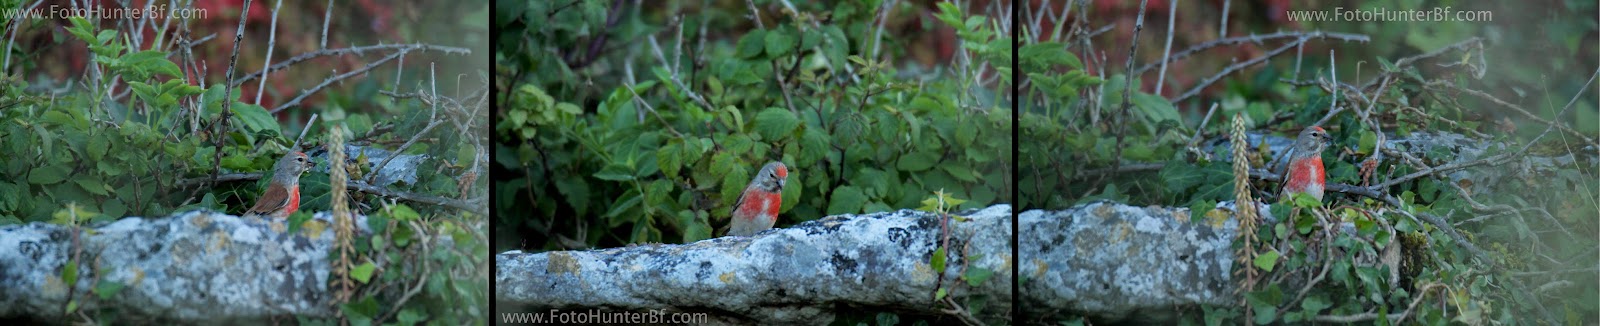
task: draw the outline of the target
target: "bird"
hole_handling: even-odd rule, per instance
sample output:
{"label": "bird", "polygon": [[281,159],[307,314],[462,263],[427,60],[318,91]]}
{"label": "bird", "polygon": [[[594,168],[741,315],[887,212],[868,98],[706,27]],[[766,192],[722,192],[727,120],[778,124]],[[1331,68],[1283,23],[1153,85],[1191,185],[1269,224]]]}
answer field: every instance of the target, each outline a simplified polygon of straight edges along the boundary
{"label": "bird", "polygon": [[297,180],[315,164],[301,151],[292,151],[276,162],[272,176],[266,189],[256,202],[244,215],[246,217],[261,218],[284,219],[297,210],[300,204],[300,190]]}
{"label": "bird", "polygon": [[736,236],[752,236],[773,226],[777,219],[782,200],[781,195],[788,173],[787,168],[782,162],[771,162],[764,165],[741,194],[731,210],[730,228],[727,235]]}
{"label": "bird", "polygon": [[[1287,196],[1293,193],[1306,193],[1320,202],[1323,198],[1326,181],[1326,174],[1320,153],[1326,148],[1326,143],[1331,139],[1323,128],[1316,126],[1311,126],[1301,131],[1293,145],[1287,154],[1286,166],[1279,166],[1278,171],[1283,177],[1282,195]],[[1282,168],[1286,168],[1287,173],[1283,173]]]}

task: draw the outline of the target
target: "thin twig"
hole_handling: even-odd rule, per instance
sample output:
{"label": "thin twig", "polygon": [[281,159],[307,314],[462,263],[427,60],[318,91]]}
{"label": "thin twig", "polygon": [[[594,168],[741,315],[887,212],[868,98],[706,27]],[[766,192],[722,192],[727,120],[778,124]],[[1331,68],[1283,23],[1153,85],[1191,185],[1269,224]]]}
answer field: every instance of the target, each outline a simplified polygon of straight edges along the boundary
{"label": "thin twig", "polygon": [[[223,99],[221,99],[223,104],[221,116],[214,125],[211,137],[215,144],[211,180],[210,184],[215,185],[216,178],[220,170],[220,161],[224,152],[222,147],[228,137],[226,135],[231,115],[231,104],[236,101],[231,96],[234,85],[231,83],[224,86]],[[245,0],[236,31],[236,35],[228,68],[225,79],[232,80],[238,55],[239,46],[242,42],[244,30],[252,0]]]}
{"label": "thin twig", "polygon": [[1158,80],[1154,94],[1161,95],[1163,89],[1165,76],[1168,64],[1171,60],[1165,60],[1170,56],[1172,47],[1172,42],[1174,38],[1175,22],[1179,0],[1174,0],[1168,4],[1169,8],[1168,26],[1163,56],[1163,59],[1160,64],[1160,69],[1158,73]]}
{"label": "thin twig", "polygon": [[[400,155],[420,138],[428,133],[434,128],[443,123],[443,119],[438,119],[437,115],[438,109],[438,101],[432,101],[433,109],[430,116],[428,124],[420,131],[394,151],[373,169],[373,173],[368,176],[367,181],[369,183],[375,182],[377,176],[381,174],[382,169],[396,157]],[[430,81],[434,94],[437,94],[436,90],[436,77],[433,73],[433,67],[430,63]]]}
{"label": "thin twig", "polygon": [[471,49],[419,43],[411,44],[388,44],[332,49],[325,49],[301,54],[279,63],[275,64],[261,72],[249,74],[232,80],[229,84],[238,85],[258,77],[263,74],[285,69],[290,66],[324,56],[363,55],[369,51],[398,51],[402,52],[417,51],[439,51],[447,54],[470,55]]}
{"label": "thin twig", "polygon": [[293,149],[299,149],[302,140],[307,133],[314,125],[318,119],[319,113],[314,113],[307,122],[301,133],[297,137],[290,148]]}
{"label": "thin twig", "polygon": [[325,10],[324,22],[320,37],[319,49],[323,50],[327,49],[328,31],[331,20],[331,10],[333,7],[333,0],[329,0]]}
{"label": "thin twig", "polygon": [[1127,122],[1128,112],[1131,106],[1131,91],[1139,86],[1133,84],[1134,79],[1133,64],[1137,57],[1138,39],[1144,21],[1146,4],[1149,0],[1141,0],[1135,27],[1130,44],[1130,52],[1125,64],[1125,81],[1121,104],[1117,120],[1117,131],[1114,156],[1112,162],[1112,178],[1116,176],[1116,168],[1120,166]]}
{"label": "thin twig", "polygon": [[1159,62],[1143,65],[1133,70],[1135,74],[1140,74],[1171,61],[1180,60],[1201,51],[1220,46],[1248,43],[1262,44],[1264,41],[1280,39],[1300,39],[1304,38],[1317,39],[1333,39],[1351,42],[1370,42],[1370,36],[1360,34],[1325,32],[1319,30],[1306,32],[1283,32],[1227,38],[1202,43],[1180,51],[1166,58]]}
{"label": "thin twig", "polygon": [[348,78],[364,74],[369,71],[390,61],[398,58],[409,51],[402,50],[377,61],[368,64],[360,68],[346,73],[333,76],[324,80],[319,84],[311,88],[304,90],[296,97],[270,110],[269,113],[274,114],[290,107],[297,105],[310,96],[324,88]]}
{"label": "thin twig", "polygon": [[1178,97],[1171,101],[1177,103],[1199,94],[1202,90],[1224,77],[1237,71],[1250,66],[1261,63],[1288,50],[1310,39],[1302,37],[1283,46],[1251,59],[1231,65],[1215,74],[1204,79],[1195,86]]}
{"label": "thin twig", "polygon": [[1229,13],[1231,2],[1231,0],[1224,0],[1222,9],[1221,14],[1222,15],[1221,20],[1219,31],[1219,37],[1226,37],[1227,35]]}
{"label": "thin twig", "polygon": [[[1424,294],[1435,288],[1449,288],[1445,285],[1437,283],[1432,283],[1419,290],[1420,294],[1411,302],[1406,310],[1400,313],[1394,313],[1381,316],[1386,319],[1391,323],[1398,323],[1405,320],[1426,297]],[[1318,322],[1337,323],[1353,323],[1376,320],[1380,315],[1372,311],[1366,313],[1350,315],[1319,315],[1312,319]]]}
{"label": "thin twig", "polygon": [[258,92],[253,103],[260,105],[264,90],[268,87],[267,82],[267,75],[266,70],[270,67],[275,47],[276,28],[278,20],[278,15],[280,11],[283,0],[278,0],[272,12],[272,17],[269,32],[269,42],[266,51],[266,60],[262,68],[261,80],[258,86]]}

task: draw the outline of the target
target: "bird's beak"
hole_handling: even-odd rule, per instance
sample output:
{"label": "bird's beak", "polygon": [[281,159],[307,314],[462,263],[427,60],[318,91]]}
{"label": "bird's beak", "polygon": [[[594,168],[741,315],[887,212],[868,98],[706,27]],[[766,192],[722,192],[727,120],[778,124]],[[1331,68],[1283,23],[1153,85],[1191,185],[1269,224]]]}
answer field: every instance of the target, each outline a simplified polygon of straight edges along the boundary
{"label": "bird's beak", "polygon": [[779,179],[778,178],[777,183],[780,189],[785,186],[786,183],[786,179]]}

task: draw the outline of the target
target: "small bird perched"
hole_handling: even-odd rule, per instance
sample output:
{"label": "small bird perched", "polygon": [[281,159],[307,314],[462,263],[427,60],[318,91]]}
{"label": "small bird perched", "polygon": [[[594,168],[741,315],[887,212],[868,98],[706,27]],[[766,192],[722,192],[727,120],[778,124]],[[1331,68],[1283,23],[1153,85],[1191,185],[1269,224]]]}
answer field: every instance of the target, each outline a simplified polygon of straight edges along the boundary
{"label": "small bird perched", "polygon": [[265,192],[258,199],[257,203],[244,214],[245,217],[269,217],[275,219],[284,219],[297,210],[300,203],[300,190],[298,186],[298,178],[315,165],[305,154],[299,151],[292,151],[276,162],[273,174]]}
{"label": "small bird perched", "polygon": [[787,179],[787,168],[782,162],[771,162],[763,166],[735,203],[731,215],[730,229],[727,235],[738,236],[751,236],[761,231],[769,229],[775,224],[781,205],[781,193]]}
{"label": "small bird perched", "polygon": [[1287,173],[1283,173],[1283,165],[1273,171],[1282,175],[1284,179],[1281,193],[1286,196],[1292,193],[1304,193],[1308,194],[1320,202],[1323,197],[1326,179],[1326,175],[1321,157],[1322,151],[1326,148],[1326,144],[1331,138],[1323,128],[1316,126],[1312,126],[1303,130],[1287,154],[1286,165]]}

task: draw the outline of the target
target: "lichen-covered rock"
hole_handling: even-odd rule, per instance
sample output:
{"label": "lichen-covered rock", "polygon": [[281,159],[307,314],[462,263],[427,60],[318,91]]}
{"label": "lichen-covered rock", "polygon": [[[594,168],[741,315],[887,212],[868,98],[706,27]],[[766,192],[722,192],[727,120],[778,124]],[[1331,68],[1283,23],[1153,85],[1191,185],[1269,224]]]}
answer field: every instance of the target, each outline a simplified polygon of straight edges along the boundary
{"label": "lichen-covered rock", "polygon": [[[110,223],[82,228],[42,223],[0,226],[0,317],[27,317],[52,321],[62,316],[70,298],[83,310],[115,309],[124,321],[200,323],[265,322],[270,316],[289,315],[328,317],[333,315],[328,282],[333,233],[330,228],[311,226],[296,232],[285,232],[283,224],[205,211],[192,211],[159,218],[128,217]],[[124,287],[104,300],[91,291],[99,281],[120,283]],[[78,261],[77,283],[67,285],[63,272],[70,261]],[[365,217],[359,217],[355,224],[366,234]],[[330,214],[317,212],[316,218],[326,225]]]}
{"label": "lichen-covered rock", "polygon": [[1078,315],[1113,322],[1153,323],[1173,319],[1182,307],[1193,307],[1204,304],[1223,305],[1237,303],[1236,284],[1230,279],[1234,255],[1231,246],[1238,222],[1231,218],[1215,223],[1191,223],[1187,208],[1138,207],[1106,202],[1097,202],[1059,211],[1032,210],[1019,214],[1019,275],[1029,281],[1021,283],[1020,303],[1035,317]]}
{"label": "lichen-covered rock", "polygon": [[[496,300],[502,311],[580,310],[593,308],[635,311],[710,312],[713,320],[734,323],[825,324],[832,321],[838,309],[849,307],[873,307],[941,315],[933,299],[940,272],[952,297],[987,296],[988,302],[982,313],[1005,314],[1011,307],[1011,211],[1008,205],[998,205],[964,215],[967,221],[951,221],[949,260],[945,271],[934,271],[931,266],[932,256],[942,238],[939,219],[932,213],[908,210],[870,214],[833,216],[785,228],[769,230],[752,237],[722,237],[681,245],[654,244],[595,250],[530,253],[511,251],[496,255]],[[959,278],[964,269],[983,268],[995,273],[975,288]]]}

